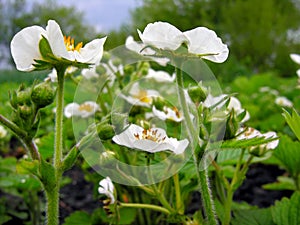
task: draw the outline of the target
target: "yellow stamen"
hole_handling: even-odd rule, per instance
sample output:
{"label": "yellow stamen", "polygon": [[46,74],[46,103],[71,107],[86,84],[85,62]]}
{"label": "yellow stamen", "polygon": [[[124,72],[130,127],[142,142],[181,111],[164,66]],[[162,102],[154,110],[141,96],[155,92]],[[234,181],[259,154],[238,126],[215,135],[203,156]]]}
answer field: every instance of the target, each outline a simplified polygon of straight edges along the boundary
{"label": "yellow stamen", "polygon": [[79,111],[81,111],[92,112],[94,108],[94,107],[89,104],[84,103],[79,106]]}
{"label": "yellow stamen", "polygon": [[136,98],[140,100],[141,102],[150,103],[152,102],[152,98],[147,95],[147,91],[143,90],[139,90],[139,92],[135,95],[133,96]]}
{"label": "yellow stamen", "polygon": [[75,45],[74,39],[69,36],[67,37],[68,36],[64,36],[64,42],[67,50],[70,51],[77,51],[79,52],[83,45],[83,43],[82,42],[78,43],[75,47],[74,43]]}
{"label": "yellow stamen", "polygon": [[161,133],[157,134],[158,130],[156,129],[144,129],[141,134],[136,133],[135,135],[134,133],[135,138],[138,140],[149,140],[159,143],[165,141],[166,137],[165,135],[162,139],[161,137]]}

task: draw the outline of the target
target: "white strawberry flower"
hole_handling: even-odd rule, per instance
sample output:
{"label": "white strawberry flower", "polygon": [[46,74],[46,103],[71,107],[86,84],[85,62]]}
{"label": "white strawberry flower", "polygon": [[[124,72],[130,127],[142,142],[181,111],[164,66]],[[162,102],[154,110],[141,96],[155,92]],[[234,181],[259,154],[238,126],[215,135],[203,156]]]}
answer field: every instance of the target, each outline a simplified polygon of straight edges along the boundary
{"label": "white strawberry flower", "polygon": [[110,178],[109,177],[105,177],[107,178],[101,180],[99,183],[100,187],[98,189],[99,194],[103,194],[107,196],[110,200],[110,204],[114,204],[115,200],[114,193],[114,186]]}
{"label": "white strawberry flower", "polygon": [[64,110],[64,113],[67,118],[73,117],[74,116],[78,116],[84,118],[85,118],[89,117],[93,115],[100,109],[98,104],[95,102],[91,101],[87,101],[81,104],[75,103],[71,103],[66,106]]}
{"label": "white strawberry flower", "polygon": [[12,56],[16,64],[17,69],[21,71],[29,71],[34,70],[37,62],[36,60],[48,61],[49,59],[45,57],[45,53],[40,51],[40,44],[42,39],[45,39],[49,45],[52,55],[58,60],[62,59],[67,60],[71,62],[75,62],[93,64],[97,64],[102,57],[103,51],[103,46],[105,42],[106,37],[100,39],[96,39],[88,43],[84,46],[81,42],[75,46],[74,43],[74,39],[70,38],[64,37],[60,27],[54,20],[49,20],[46,29],[36,25],[24,28],[15,35],[12,40],[10,45],[11,49]]}
{"label": "white strawberry flower", "polygon": [[153,153],[164,151],[170,151],[176,154],[180,154],[184,152],[190,142],[186,139],[178,141],[176,138],[168,137],[165,130],[161,128],[155,128],[145,129],[135,124],[131,124],[126,130],[119,134],[114,136],[112,139],[117,144],[125,146],[129,148],[135,149],[148,152]]}
{"label": "white strawberry flower", "polygon": [[153,47],[163,50],[171,50],[173,51],[179,48],[182,44],[186,44],[188,48],[188,52],[202,58],[209,60],[213,62],[220,63],[224,62],[228,57],[229,51],[227,45],[223,44],[221,39],[217,36],[215,32],[205,27],[198,27],[194,29],[187,31],[183,32],[178,29],[174,26],[166,22],[154,22],[156,23],[151,23],[146,26],[143,32],[138,30],[139,37],[146,46]]}

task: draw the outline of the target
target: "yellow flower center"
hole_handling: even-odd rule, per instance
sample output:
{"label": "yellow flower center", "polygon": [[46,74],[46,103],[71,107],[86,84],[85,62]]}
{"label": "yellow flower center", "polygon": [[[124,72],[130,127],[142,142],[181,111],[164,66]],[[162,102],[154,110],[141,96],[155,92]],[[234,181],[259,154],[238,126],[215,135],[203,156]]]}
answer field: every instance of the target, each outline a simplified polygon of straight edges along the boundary
{"label": "yellow flower center", "polygon": [[163,142],[166,138],[166,136],[162,137],[161,138],[161,133],[157,134],[158,130],[156,129],[144,129],[141,134],[137,133],[135,134],[134,135],[137,140],[150,140],[158,143]]}
{"label": "yellow flower center", "polygon": [[81,111],[92,112],[94,109],[94,107],[89,104],[85,103],[84,103],[79,106],[79,111]]}
{"label": "yellow flower center", "polygon": [[132,96],[138,99],[142,102],[146,103],[150,103],[152,102],[152,98],[147,95],[147,91],[145,90],[139,90],[139,91],[136,95]]}
{"label": "yellow flower center", "polygon": [[83,45],[83,43],[82,42],[78,43],[75,47],[74,40],[74,39],[69,36],[67,37],[68,36],[64,36],[64,42],[67,50],[70,51],[77,51],[79,52]]}

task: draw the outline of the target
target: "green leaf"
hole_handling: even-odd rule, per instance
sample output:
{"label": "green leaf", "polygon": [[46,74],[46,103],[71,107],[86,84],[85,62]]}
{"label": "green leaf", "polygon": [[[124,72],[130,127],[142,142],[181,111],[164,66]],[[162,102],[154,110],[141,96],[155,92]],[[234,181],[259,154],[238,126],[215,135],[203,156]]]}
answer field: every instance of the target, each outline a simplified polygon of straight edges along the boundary
{"label": "green leaf", "polygon": [[291,175],[293,177],[297,177],[300,173],[300,142],[295,142],[291,140],[292,139],[287,136],[282,136],[280,140],[280,142],[278,146],[274,151],[273,155],[281,161],[283,165],[288,171]]}
{"label": "green leaf", "polygon": [[77,211],[73,213],[68,217],[66,218],[64,223],[62,224],[65,225],[92,225],[91,215],[83,211]]}
{"label": "green leaf", "polygon": [[76,146],[75,147],[71,149],[69,153],[67,154],[62,163],[62,171],[65,171],[71,168],[74,164],[75,163],[78,156],[80,152]]}
{"label": "green leaf", "polygon": [[15,157],[10,157],[4,158],[0,157],[0,172],[10,173],[14,173],[16,170],[16,165],[17,161]]}
{"label": "green leaf", "polygon": [[296,189],[295,181],[292,178],[288,177],[280,176],[278,177],[277,178],[277,182],[266,184],[262,186],[264,189],[271,190],[291,190],[295,191]]}
{"label": "green leaf", "polygon": [[42,158],[41,160],[40,167],[41,182],[44,184],[45,188],[49,190],[53,189],[56,185],[55,181],[56,179],[55,173],[55,169],[51,164],[47,162]]}
{"label": "green leaf", "polygon": [[282,114],[284,117],[289,126],[292,130],[300,142],[300,117],[298,113],[297,113],[295,109],[293,109],[292,114],[291,116],[284,108],[283,110],[283,114]]}
{"label": "green leaf", "polygon": [[37,160],[32,160],[22,159],[20,160],[19,160],[16,166],[16,169],[19,174],[31,174],[36,176],[39,177],[39,173],[38,170],[39,164]]}
{"label": "green leaf", "polygon": [[272,221],[271,210],[270,208],[267,208],[265,209],[244,210],[239,210],[234,212],[234,219],[232,220],[232,224],[235,225],[274,225],[276,224]]}
{"label": "green leaf", "polygon": [[300,223],[300,194],[299,192],[295,192],[291,197],[290,199],[284,198],[280,201],[275,201],[275,206],[271,207],[272,216],[274,221],[276,225],[299,225]]}

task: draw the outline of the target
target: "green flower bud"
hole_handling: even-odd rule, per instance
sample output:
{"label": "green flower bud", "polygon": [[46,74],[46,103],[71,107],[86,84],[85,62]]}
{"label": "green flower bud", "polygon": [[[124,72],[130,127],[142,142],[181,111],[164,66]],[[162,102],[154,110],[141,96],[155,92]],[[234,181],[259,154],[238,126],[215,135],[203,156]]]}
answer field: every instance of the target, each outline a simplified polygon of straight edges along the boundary
{"label": "green flower bud", "polygon": [[55,91],[52,87],[50,83],[46,82],[44,82],[34,86],[34,87],[31,94],[31,98],[38,108],[43,108],[53,103],[55,96]]}
{"label": "green flower bud", "polygon": [[229,139],[234,138],[239,128],[239,123],[237,118],[234,112],[234,110],[233,109],[230,113],[228,118],[226,124],[225,139]]}
{"label": "green flower bud", "polygon": [[22,105],[18,107],[18,112],[20,116],[22,119],[26,120],[32,116],[33,111],[32,107],[26,105]]}
{"label": "green flower bud", "polygon": [[121,59],[117,58],[116,58],[112,60],[112,64],[117,67],[122,64],[122,63]]}
{"label": "green flower bud", "polygon": [[99,136],[101,140],[107,140],[112,138],[115,134],[114,127],[112,125],[108,124],[103,124],[105,125],[100,125],[97,127],[98,135]]}
{"label": "green flower bud", "polygon": [[144,63],[141,69],[141,74],[143,75],[147,75],[149,71],[150,66],[149,63]]}
{"label": "green flower bud", "polygon": [[19,105],[31,105],[31,90],[29,89],[24,89],[26,90],[17,91],[16,96],[16,104]]}
{"label": "green flower bud", "polygon": [[155,107],[157,109],[161,111],[163,111],[164,107],[165,105],[166,107],[166,102],[162,97],[158,96],[156,97],[154,97],[153,100],[153,104]]}
{"label": "green flower bud", "polygon": [[104,50],[102,57],[101,62],[106,63],[108,63],[109,59],[110,61],[111,56],[109,52],[105,51]]}
{"label": "green flower bud", "polygon": [[199,86],[192,86],[188,88],[188,93],[194,103],[197,103],[195,104],[202,102],[206,99],[207,95],[206,90],[203,88]]}
{"label": "green flower bud", "polygon": [[125,65],[124,68],[124,73],[128,75],[131,75],[135,70],[133,66],[131,65]]}
{"label": "green flower bud", "polygon": [[98,65],[96,68],[96,73],[100,75],[104,74],[108,71],[107,70],[103,65]]}

